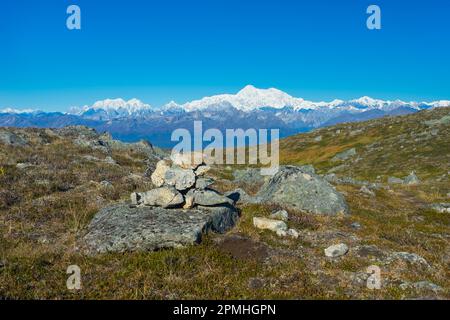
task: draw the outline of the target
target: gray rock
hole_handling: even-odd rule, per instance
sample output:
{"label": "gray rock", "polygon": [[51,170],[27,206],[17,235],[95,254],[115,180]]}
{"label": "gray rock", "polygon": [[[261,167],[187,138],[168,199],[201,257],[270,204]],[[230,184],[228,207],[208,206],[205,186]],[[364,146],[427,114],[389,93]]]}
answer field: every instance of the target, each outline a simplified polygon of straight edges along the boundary
{"label": "gray rock", "polygon": [[373,197],[374,195],[375,197],[375,193],[368,188],[364,185],[363,185],[360,190],[360,192]]}
{"label": "gray rock", "polygon": [[440,213],[450,213],[450,203],[439,203],[437,204],[432,204],[431,207],[434,210]]}
{"label": "gray rock", "polygon": [[416,254],[407,252],[395,252],[389,257],[388,262],[390,262],[395,259],[397,259],[405,261],[412,264],[430,267],[430,266],[426,260],[422,257]]}
{"label": "gray rock", "polygon": [[404,178],[404,184],[409,185],[416,185],[420,184],[420,180],[417,176],[413,170],[408,176]]}
{"label": "gray rock", "polygon": [[183,204],[184,200],[183,195],[174,188],[165,186],[165,187],[158,188],[139,194],[139,195],[143,205],[152,206],[157,206],[165,208],[172,208],[177,207]]}
{"label": "gray rock", "polygon": [[256,185],[265,183],[268,179],[267,176],[262,176],[260,172],[260,169],[253,168],[249,168],[245,170],[235,170],[233,173],[235,183],[236,182],[243,182],[252,185]]}
{"label": "gray rock", "polygon": [[352,228],[357,230],[361,228],[361,224],[357,222],[355,222],[350,225]]}
{"label": "gray rock", "polygon": [[314,138],[315,143],[316,142],[321,142],[322,140],[322,136],[320,135]]}
{"label": "gray rock", "polygon": [[352,157],[356,155],[357,153],[355,148],[352,148],[337,154],[332,158],[332,161],[343,161],[347,160]]}
{"label": "gray rock", "polygon": [[195,171],[196,176],[202,176],[211,170],[211,167],[207,165],[200,165]]}
{"label": "gray rock", "polygon": [[297,239],[299,236],[299,232],[297,230],[293,229],[290,229],[287,231],[287,235],[295,239]]}
{"label": "gray rock", "polygon": [[111,182],[106,180],[102,181],[101,180],[100,184],[102,187],[107,188],[113,188],[113,186]]}
{"label": "gray rock", "polygon": [[5,130],[1,130],[0,133],[0,143],[7,145],[13,146],[17,146],[22,147],[27,145],[27,141],[25,139],[18,135],[14,133]]}
{"label": "gray rock", "polygon": [[251,203],[260,203],[259,199],[251,196],[246,193],[244,189],[239,188],[232,191],[227,192],[226,191],[225,196],[233,200],[233,202],[237,204],[242,203],[242,204]]}
{"label": "gray rock", "polygon": [[421,281],[413,283],[409,282],[404,282],[399,286],[402,290],[413,289],[418,290],[433,291],[434,293],[438,293],[443,292],[443,288],[431,282],[427,281]]}
{"label": "gray rock", "polygon": [[196,182],[195,184],[195,188],[201,190],[203,190],[207,188],[214,183],[214,180],[210,178],[208,178],[199,177]]}
{"label": "gray rock", "polygon": [[227,204],[231,205],[235,205],[234,204],[233,200],[212,190],[195,190],[194,195],[194,204],[200,205],[203,206],[214,206]]}
{"label": "gray rock", "polygon": [[401,179],[396,177],[388,177],[388,184],[404,184],[404,180]]}
{"label": "gray rock", "polygon": [[265,203],[270,203],[281,206],[317,214],[321,214],[334,215],[340,213],[348,213],[348,207],[342,195],[335,190],[329,183],[321,178],[317,175],[310,172],[305,172],[303,168],[292,166],[281,166],[278,173],[276,174],[265,184],[257,195],[259,201]]}
{"label": "gray rock", "polygon": [[325,249],[324,250],[325,255],[328,257],[336,258],[337,257],[345,255],[348,251],[349,250],[347,245],[342,243],[341,244],[333,245]]}
{"label": "gray rock", "polygon": [[289,213],[285,210],[279,210],[279,211],[272,213],[270,217],[272,219],[279,219],[277,220],[287,221],[289,217],[288,214]]}
{"label": "gray rock", "polygon": [[131,208],[127,205],[121,204],[104,208],[97,213],[87,228],[87,232],[82,241],[83,246],[91,254],[98,253],[136,251],[152,251],[167,248],[176,248],[194,244],[200,242],[204,233],[213,232],[223,233],[234,226],[238,218],[238,212],[232,207],[226,207],[200,208],[188,210],[178,209],[166,209],[154,207],[143,207]]}
{"label": "gray rock", "polygon": [[184,169],[177,167],[172,167],[166,171],[164,179],[166,184],[172,186],[181,191],[186,190],[194,186],[196,181],[196,177],[192,169]]}

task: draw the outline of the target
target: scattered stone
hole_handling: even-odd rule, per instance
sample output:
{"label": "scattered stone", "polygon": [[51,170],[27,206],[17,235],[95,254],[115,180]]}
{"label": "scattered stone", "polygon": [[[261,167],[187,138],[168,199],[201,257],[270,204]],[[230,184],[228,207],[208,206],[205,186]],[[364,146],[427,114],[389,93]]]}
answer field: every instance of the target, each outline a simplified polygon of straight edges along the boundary
{"label": "scattered stone", "polygon": [[214,180],[210,178],[206,178],[200,177],[201,178],[197,178],[197,180],[195,184],[195,188],[201,190],[203,190],[207,188],[213,184],[214,184]]}
{"label": "scattered stone", "polygon": [[285,207],[317,214],[321,214],[334,215],[340,213],[348,213],[348,207],[342,195],[335,190],[333,186],[314,173],[308,172],[302,167],[288,166],[281,166],[278,171],[262,188],[257,195],[258,201],[265,203],[270,203]]}
{"label": "scattered stone", "polygon": [[107,188],[113,188],[113,186],[111,182],[106,180],[102,181],[101,180],[100,184],[102,187]]}
{"label": "scattered stone", "polygon": [[299,232],[297,230],[293,229],[290,229],[287,231],[287,235],[295,239],[297,239],[299,236]]}
{"label": "scattered stone", "polygon": [[422,257],[416,254],[407,252],[394,252],[390,257],[390,261],[394,259],[399,259],[408,262],[412,264],[420,265],[428,267],[430,267],[430,266],[426,260]]}
{"label": "scattered stone", "polygon": [[273,219],[281,220],[283,221],[287,221],[289,217],[288,212],[285,210],[280,210],[271,214],[270,218]]}
{"label": "scattered stone", "polygon": [[202,176],[211,170],[211,167],[207,165],[200,165],[195,171],[196,176]]}
{"label": "scattered stone", "polygon": [[156,167],[154,171],[151,176],[152,183],[157,187],[160,187],[164,185],[165,181],[165,176],[166,172],[170,169],[170,162],[166,160],[160,160],[156,165]]}
{"label": "scattered stone", "polygon": [[361,224],[357,222],[353,222],[350,226],[352,226],[350,227],[357,230],[361,228]]}
{"label": "scattered stone", "polygon": [[16,166],[17,169],[22,170],[35,166],[33,164],[27,163],[18,163]]}
{"label": "scattered stone", "polygon": [[368,188],[364,185],[363,185],[360,190],[361,193],[374,197],[375,195],[375,193]]}
{"label": "scattered stone", "polygon": [[442,213],[450,213],[450,203],[440,203],[436,204],[433,204],[432,203],[431,208],[437,212]]}
{"label": "scattered stone", "polygon": [[320,135],[314,138],[315,143],[316,142],[321,142],[322,140],[322,136]]}
{"label": "scattered stone", "polygon": [[194,186],[196,181],[196,177],[192,169],[184,169],[176,167],[172,167],[166,171],[164,179],[166,184],[171,186],[175,186],[176,189],[180,191],[186,190]]}
{"label": "scattered stone", "polygon": [[[158,188],[139,194],[139,197],[135,197],[140,199],[143,205],[150,206],[156,206],[166,208],[171,208],[176,207],[184,203],[184,199],[181,193],[174,188],[165,186],[167,187],[162,187]],[[138,199],[137,204],[141,204]],[[132,202],[134,200],[132,196]]]}
{"label": "scattered stone", "polygon": [[271,219],[260,217],[254,217],[253,219],[253,223],[256,228],[264,230],[269,230],[277,233],[282,231],[287,232],[288,228],[285,222],[278,220]]}
{"label": "scattered stone", "polygon": [[334,245],[329,247],[324,250],[326,256],[334,258],[345,255],[348,251],[349,250],[347,245],[342,243],[340,244]]}
{"label": "scattered stone", "polygon": [[396,177],[388,177],[388,184],[404,184],[404,180],[401,179]]}
{"label": "scattered stone", "polygon": [[420,180],[417,176],[413,170],[408,176],[404,178],[404,184],[409,185],[416,185],[420,184]]}
{"label": "scattered stone", "polygon": [[443,288],[431,282],[427,281],[420,281],[418,282],[413,282],[415,283],[407,282],[403,282],[399,287],[403,290],[411,289],[420,290],[432,291],[437,294],[443,291]]}
{"label": "scattered stone", "polygon": [[167,209],[155,207],[144,207],[130,208],[126,203],[107,207],[100,210],[95,216],[87,228],[87,232],[82,241],[84,246],[89,253],[123,252],[130,251],[151,251],[169,248],[177,248],[201,242],[202,234],[211,232],[224,233],[235,225],[238,218],[238,211],[232,207],[213,207],[209,208],[201,207],[189,210],[177,209]]}
{"label": "scattered stone", "polygon": [[351,148],[351,149],[344,151],[335,155],[332,159],[332,161],[343,161],[347,160],[352,157],[356,155],[357,153],[355,148]]}
{"label": "scattered stone", "polygon": [[222,195],[215,191],[211,190],[196,190],[194,193],[194,204],[196,204],[204,206],[210,206],[223,205],[227,204],[232,205],[234,204],[232,200],[226,196]]}

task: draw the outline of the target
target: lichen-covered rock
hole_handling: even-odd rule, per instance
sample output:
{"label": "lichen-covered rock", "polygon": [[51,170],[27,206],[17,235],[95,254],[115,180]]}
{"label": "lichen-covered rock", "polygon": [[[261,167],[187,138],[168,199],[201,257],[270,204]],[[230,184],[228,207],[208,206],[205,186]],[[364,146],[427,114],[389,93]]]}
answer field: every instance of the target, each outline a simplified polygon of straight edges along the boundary
{"label": "lichen-covered rock", "polygon": [[270,203],[316,214],[334,215],[340,213],[348,213],[348,207],[342,195],[335,190],[333,186],[323,179],[310,171],[305,171],[302,167],[288,166],[282,166],[277,174],[274,175],[263,187],[257,195],[258,201],[263,202]]}
{"label": "lichen-covered rock", "polygon": [[209,208],[201,207],[189,210],[177,209],[166,209],[155,207],[143,207],[131,208],[125,203],[104,208],[97,213],[87,228],[87,232],[82,240],[83,247],[91,254],[98,253],[136,251],[152,251],[167,248],[176,248],[194,244],[200,242],[204,233],[212,232],[223,233],[234,226],[238,217],[237,210],[232,207],[213,207]]}
{"label": "lichen-covered rock", "polygon": [[337,257],[345,255],[348,251],[349,250],[347,245],[342,243],[341,244],[333,245],[325,249],[324,250],[325,255],[328,257],[336,258]]}
{"label": "lichen-covered rock", "polygon": [[450,213],[450,203],[436,203],[438,204],[433,204],[432,203],[431,208],[437,212],[442,213]]}
{"label": "lichen-covered rock", "polygon": [[234,205],[233,200],[212,190],[196,190],[194,193],[194,204],[200,205],[203,206],[213,206],[227,204]]}
{"label": "lichen-covered rock", "polygon": [[165,173],[164,180],[167,185],[174,186],[178,190],[183,191],[193,187],[196,181],[196,177],[192,169],[184,169],[177,167],[170,167]]}
{"label": "lichen-covered rock", "polygon": [[157,206],[165,208],[171,208],[175,207],[180,206],[184,203],[184,199],[182,194],[172,187],[161,187],[159,188],[153,189],[149,191],[139,194],[141,201],[141,203],[137,200],[138,204],[141,204],[149,206]]}
{"label": "lichen-covered rock", "polygon": [[211,170],[211,167],[207,165],[200,165],[195,171],[196,176],[202,176],[204,175]]}
{"label": "lichen-covered rock", "polygon": [[23,146],[27,145],[27,141],[25,139],[18,135],[14,133],[2,130],[1,132],[0,130],[0,143],[7,145],[14,146]]}
{"label": "lichen-covered rock", "polygon": [[408,176],[404,178],[404,184],[409,185],[416,185],[420,184],[421,181],[420,180],[417,176],[413,170]]}
{"label": "lichen-covered rock", "polygon": [[197,180],[195,186],[196,189],[203,190],[207,188],[213,184],[214,184],[214,180],[210,178],[206,178],[200,177],[201,178],[197,178]]}

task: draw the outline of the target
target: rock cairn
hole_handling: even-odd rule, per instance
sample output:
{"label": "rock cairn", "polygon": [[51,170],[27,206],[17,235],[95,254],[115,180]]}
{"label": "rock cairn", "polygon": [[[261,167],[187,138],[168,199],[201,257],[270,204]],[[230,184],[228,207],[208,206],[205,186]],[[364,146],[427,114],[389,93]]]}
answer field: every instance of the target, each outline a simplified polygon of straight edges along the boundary
{"label": "rock cairn", "polygon": [[166,208],[177,208],[190,209],[199,206],[215,206],[234,205],[233,200],[221,194],[210,187],[214,182],[212,178],[205,176],[211,168],[203,162],[203,154],[192,153],[190,154],[178,154],[172,155],[170,159],[165,159],[158,162],[151,176],[152,182],[156,188],[145,192],[136,192],[131,194],[131,200],[132,206],[150,206]]}

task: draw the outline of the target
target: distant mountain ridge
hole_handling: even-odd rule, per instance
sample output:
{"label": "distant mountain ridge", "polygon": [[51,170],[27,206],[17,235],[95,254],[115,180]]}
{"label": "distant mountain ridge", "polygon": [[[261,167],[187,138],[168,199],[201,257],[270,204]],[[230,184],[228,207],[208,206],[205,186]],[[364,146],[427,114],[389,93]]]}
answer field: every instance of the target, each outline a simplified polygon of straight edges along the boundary
{"label": "distant mountain ridge", "polygon": [[432,108],[450,106],[450,100],[443,100],[431,102],[405,102],[400,100],[386,101],[365,96],[358,99],[346,101],[336,99],[330,102],[314,102],[294,97],[276,88],[260,89],[248,85],[236,94],[224,94],[207,97],[182,104],[178,104],[173,101],[161,107],[154,107],[139,100],[109,99],[98,101],[91,106],[73,107],[67,113],[29,110],[18,110],[11,108],[0,110],[0,126],[23,127],[59,127],[78,124],[90,126],[98,130],[110,132],[114,138],[130,141],[148,139],[158,146],[169,147],[175,144],[170,141],[171,132],[179,127],[191,130],[195,120],[203,121],[204,129],[215,128],[223,130],[230,128],[280,129],[280,136],[282,137],[324,126],[345,122],[361,121],[385,116],[411,113]]}

